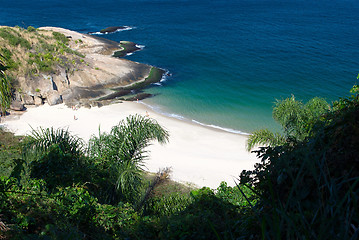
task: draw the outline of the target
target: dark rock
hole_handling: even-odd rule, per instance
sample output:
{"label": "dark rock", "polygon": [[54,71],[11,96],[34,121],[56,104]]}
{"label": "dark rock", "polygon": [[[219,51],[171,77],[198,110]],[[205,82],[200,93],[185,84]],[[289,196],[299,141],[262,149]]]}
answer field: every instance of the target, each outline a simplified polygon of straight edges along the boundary
{"label": "dark rock", "polygon": [[100,98],[100,99],[97,100],[108,100],[121,97],[127,95],[131,93],[131,90],[127,89],[119,89],[121,90],[116,90],[115,92]]}
{"label": "dark rock", "polygon": [[147,93],[139,93],[135,95],[135,96],[127,98],[126,101],[133,101],[142,100],[146,98],[152,97],[154,95]]}
{"label": "dark rock", "polygon": [[123,49],[122,50],[116,51],[114,52],[113,57],[115,57],[120,58],[125,56],[130,53],[140,50],[142,48],[137,47],[136,43],[128,41],[121,41],[119,46]]}
{"label": "dark rock", "polygon": [[24,111],[25,109],[24,104],[19,101],[13,101],[10,106],[11,111],[12,110],[19,111]]}
{"label": "dark rock", "polygon": [[124,29],[127,27],[121,26],[111,26],[113,27],[108,27],[104,29],[100,30],[100,33],[107,34],[105,33],[110,33],[114,32],[118,30]]}

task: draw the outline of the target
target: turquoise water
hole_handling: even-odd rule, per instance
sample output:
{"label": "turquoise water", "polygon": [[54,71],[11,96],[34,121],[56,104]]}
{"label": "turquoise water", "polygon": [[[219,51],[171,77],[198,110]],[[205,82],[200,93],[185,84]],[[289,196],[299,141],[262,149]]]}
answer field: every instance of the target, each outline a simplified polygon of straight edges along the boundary
{"label": "turquoise water", "polygon": [[102,36],[116,41],[129,40],[145,46],[143,50],[127,57],[128,59],[154,65],[168,70],[171,74],[160,86],[155,85],[147,90],[157,95],[145,101],[157,110],[173,116],[197,121],[206,124],[247,132],[264,127],[278,129],[271,116],[271,110],[275,100],[288,97],[292,94],[304,101],[315,96],[323,96],[330,102],[346,94],[354,83],[359,72],[359,1],[354,0],[312,1],[306,0],[296,1],[256,0],[234,1],[203,1],[199,0],[175,1],[153,1],[147,0],[125,1],[106,0],[101,2],[92,0],[80,1],[22,1],[8,2],[1,4],[0,11],[0,24],[38,27],[47,25],[63,27],[82,32],[94,32],[109,26],[132,26],[131,30],[114,33]]}

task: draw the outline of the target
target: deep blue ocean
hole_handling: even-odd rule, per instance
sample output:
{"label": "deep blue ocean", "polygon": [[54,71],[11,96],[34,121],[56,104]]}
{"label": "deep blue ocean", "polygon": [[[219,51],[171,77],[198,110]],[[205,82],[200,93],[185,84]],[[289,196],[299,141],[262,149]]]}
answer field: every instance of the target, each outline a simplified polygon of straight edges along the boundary
{"label": "deep blue ocean", "polygon": [[131,60],[151,64],[167,70],[172,74],[160,86],[156,85],[147,90],[157,95],[144,101],[160,112],[210,125],[247,132],[264,127],[274,129],[278,128],[271,116],[272,107],[276,99],[282,99],[294,94],[296,98],[305,101],[315,96],[320,96],[332,101],[348,94],[349,90],[357,81],[359,70],[359,0],[300,0],[296,1],[268,0],[209,1],[197,0],[134,0],[130,1],[118,0],[40,0],[28,1],[18,0],[6,1],[0,0],[0,25],[19,26],[23,27],[58,26],[85,33],[98,31],[109,26],[129,26],[133,29],[102,36],[115,41],[126,40],[145,46],[143,50],[126,57]]}

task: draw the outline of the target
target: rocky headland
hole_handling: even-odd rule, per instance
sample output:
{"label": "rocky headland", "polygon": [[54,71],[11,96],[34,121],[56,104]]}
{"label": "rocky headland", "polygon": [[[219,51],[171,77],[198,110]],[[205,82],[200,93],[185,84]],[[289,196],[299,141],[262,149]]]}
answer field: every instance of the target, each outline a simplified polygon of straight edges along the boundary
{"label": "rocky headland", "polygon": [[139,50],[135,43],[124,41],[119,43],[98,37],[61,28],[53,27],[42,27],[37,29],[30,27],[26,29],[15,27],[0,27],[0,42],[0,53],[5,57],[8,68],[7,73],[12,78],[13,92],[14,99],[12,105],[12,110],[22,110],[24,105],[40,105],[46,102],[50,105],[58,104],[63,102],[68,105],[99,106],[115,99],[132,100],[150,96],[138,90],[160,80],[165,71],[152,66],[135,62],[120,58],[128,53]]}

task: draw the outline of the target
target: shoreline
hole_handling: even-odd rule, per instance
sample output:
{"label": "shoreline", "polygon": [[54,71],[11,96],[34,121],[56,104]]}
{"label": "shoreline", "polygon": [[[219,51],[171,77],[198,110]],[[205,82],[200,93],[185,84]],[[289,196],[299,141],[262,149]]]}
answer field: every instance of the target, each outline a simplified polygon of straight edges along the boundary
{"label": "shoreline", "polygon": [[187,122],[187,123],[196,125],[210,129],[216,131],[224,132],[241,135],[244,136],[250,136],[251,134],[252,133],[243,132],[243,131],[225,127],[218,126],[213,124],[209,124],[203,123],[194,119],[191,119],[181,115],[173,113],[170,113],[163,111],[162,112],[160,107],[155,107],[145,102],[141,101],[140,103],[142,104],[146,107],[150,109],[158,114],[163,115],[163,116],[181,121]]}
{"label": "shoreline", "polygon": [[[183,183],[192,183],[199,187],[205,186],[213,188],[218,187],[221,181],[226,181],[228,185],[235,186],[234,180],[238,177],[242,170],[251,170],[257,161],[255,154],[249,153],[245,150],[245,144],[247,136],[201,125],[190,121],[182,120],[164,115],[155,111],[141,102],[123,102],[107,105],[99,108],[95,107],[90,109],[84,108],[80,108],[75,111],[63,104],[52,106],[46,105],[30,108],[16,119],[12,119],[6,118],[0,125],[15,133],[17,135],[24,135],[30,132],[32,128],[36,129],[40,126],[44,128],[51,127],[57,128],[61,127],[66,128],[72,133],[82,138],[86,143],[92,134],[98,134],[99,128],[104,132],[109,132],[112,126],[116,125],[119,121],[130,115],[139,114],[145,116],[147,112],[150,118],[154,119],[163,127],[169,131],[170,135],[169,143],[165,145],[154,143],[147,149],[149,158],[144,161],[146,171],[156,172],[161,168],[170,167],[172,170],[171,178],[176,181]],[[77,120],[73,120],[76,116]]]}

